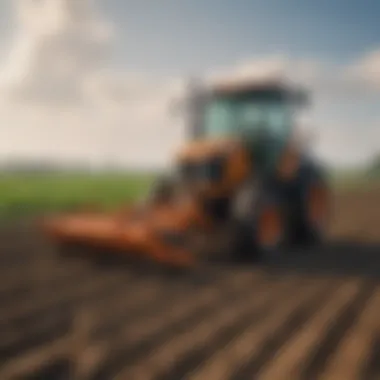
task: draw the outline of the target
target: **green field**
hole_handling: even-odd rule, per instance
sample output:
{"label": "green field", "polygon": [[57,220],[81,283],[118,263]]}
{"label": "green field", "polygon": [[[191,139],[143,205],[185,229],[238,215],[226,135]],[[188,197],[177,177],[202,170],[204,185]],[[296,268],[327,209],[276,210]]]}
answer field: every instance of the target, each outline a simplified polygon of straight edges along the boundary
{"label": "green field", "polygon": [[[137,174],[65,174],[4,174],[0,176],[0,217],[10,217],[33,214],[43,212],[68,209],[83,204],[97,205],[103,208],[112,208],[140,197],[144,195],[155,178],[152,174],[141,175]],[[379,185],[380,181],[369,177],[354,175],[333,175],[332,180],[333,186],[339,190],[345,190],[363,187],[371,187],[375,184]]]}
{"label": "green field", "polygon": [[46,174],[42,175],[10,174],[0,176],[0,217],[25,215],[48,211],[63,210],[83,204],[94,204],[106,208],[114,207],[142,196],[154,179],[154,175],[120,174],[69,174]]}

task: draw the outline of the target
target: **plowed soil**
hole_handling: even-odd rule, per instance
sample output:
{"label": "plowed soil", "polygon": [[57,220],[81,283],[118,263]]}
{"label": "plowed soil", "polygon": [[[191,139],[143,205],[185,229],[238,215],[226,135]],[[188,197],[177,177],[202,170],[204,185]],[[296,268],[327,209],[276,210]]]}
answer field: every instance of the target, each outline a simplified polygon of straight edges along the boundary
{"label": "plowed soil", "polygon": [[25,221],[0,228],[0,379],[63,379],[190,380],[257,379],[269,380],[326,379],[342,380],[361,379],[380,379],[380,190],[364,190],[337,196],[330,243],[323,250],[288,252],[281,260],[255,267],[242,267],[222,265],[205,269],[203,273],[174,276],[154,270],[124,266],[101,267],[79,258],[67,259],[59,258],[52,247]]}

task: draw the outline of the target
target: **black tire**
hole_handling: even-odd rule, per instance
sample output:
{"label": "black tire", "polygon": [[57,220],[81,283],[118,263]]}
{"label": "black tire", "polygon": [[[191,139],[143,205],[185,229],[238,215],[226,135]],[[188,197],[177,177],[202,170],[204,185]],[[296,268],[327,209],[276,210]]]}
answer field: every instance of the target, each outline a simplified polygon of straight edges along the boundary
{"label": "black tire", "polygon": [[[321,245],[326,241],[328,228],[331,215],[331,199],[328,181],[322,170],[312,165],[308,165],[300,174],[293,192],[293,213],[294,217],[292,231],[292,243],[296,245],[309,246],[314,246]],[[324,221],[317,223],[311,219],[308,210],[309,198],[310,190],[315,187],[324,189],[326,196],[326,218]]]}

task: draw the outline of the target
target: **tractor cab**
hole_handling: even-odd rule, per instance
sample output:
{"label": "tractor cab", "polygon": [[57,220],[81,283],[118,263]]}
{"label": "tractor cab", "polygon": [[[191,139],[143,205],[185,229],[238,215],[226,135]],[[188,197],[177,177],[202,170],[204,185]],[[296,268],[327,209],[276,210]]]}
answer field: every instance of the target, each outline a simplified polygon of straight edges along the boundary
{"label": "tractor cab", "polygon": [[298,90],[290,88],[279,82],[253,83],[246,82],[240,85],[234,84],[226,84],[214,86],[208,95],[204,97],[199,125],[192,128],[198,128],[192,136],[196,139],[240,138],[245,143],[255,162],[261,167],[272,168],[292,134],[295,123],[294,119],[296,108],[305,105],[307,100],[306,94]]}
{"label": "tractor cab", "polygon": [[286,139],[293,127],[295,110],[307,104],[307,97],[305,93],[286,85],[279,81],[267,82],[250,82],[246,81],[240,84],[221,84],[215,85],[208,90],[195,87],[191,88],[190,103],[190,115],[196,122],[190,123],[190,134],[192,139],[213,139],[221,137],[239,136],[253,136],[266,133],[280,139]]}
{"label": "tractor cab", "polygon": [[279,140],[284,140],[289,134],[293,125],[293,112],[296,99],[296,95],[289,90],[278,84],[249,85],[249,83],[241,86],[219,86],[214,88],[209,100],[205,105],[204,114],[204,137],[209,137],[214,138],[220,136],[238,135],[247,136],[258,136],[262,134],[267,134],[272,136]]}
{"label": "tractor cab", "polygon": [[189,130],[190,134],[189,141],[181,149],[177,161],[179,170],[189,185],[201,187],[214,194],[228,193],[254,171],[271,175],[276,169],[292,134],[294,124],[294,113],[296,108],[306,103],[306,97],[304,93],[290,88],[279,82],[253,83],[245,82],[239,85],[226,84],[215,86],[208,90],[193,88],[190,92]]}

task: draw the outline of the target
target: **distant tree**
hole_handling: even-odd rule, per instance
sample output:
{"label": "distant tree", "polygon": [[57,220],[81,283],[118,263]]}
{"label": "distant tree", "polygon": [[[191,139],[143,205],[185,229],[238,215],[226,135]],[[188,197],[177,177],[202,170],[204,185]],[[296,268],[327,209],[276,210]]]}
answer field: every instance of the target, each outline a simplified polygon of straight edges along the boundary
{"label": "distant tree", "polygon": [[372,164],[370,166],[369,171],[371,175],[380,176],[380,153],[375,156],[376,157],[372,160]]}

